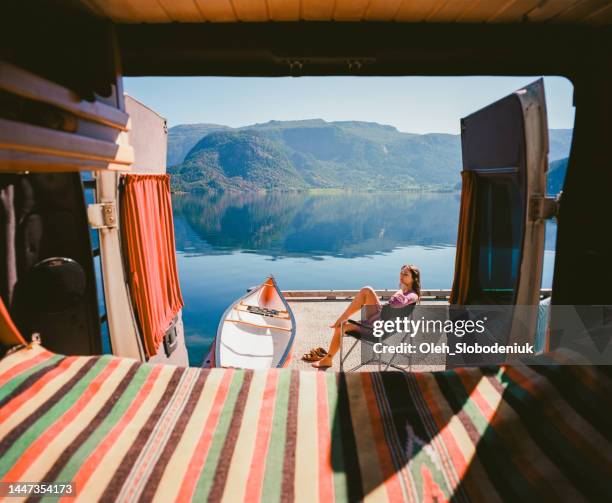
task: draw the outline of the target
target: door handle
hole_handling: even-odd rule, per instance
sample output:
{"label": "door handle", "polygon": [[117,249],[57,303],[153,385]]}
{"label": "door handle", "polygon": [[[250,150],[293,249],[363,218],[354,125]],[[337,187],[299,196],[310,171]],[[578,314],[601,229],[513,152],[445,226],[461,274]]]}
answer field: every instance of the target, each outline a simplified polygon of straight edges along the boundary
{"label": "door handle", "polygon": [[555,197],[548,197],[541,194],[533,194],[530,199],[529,210],[530,221],[546,220],[555,218],[558,214],[561,193]]}

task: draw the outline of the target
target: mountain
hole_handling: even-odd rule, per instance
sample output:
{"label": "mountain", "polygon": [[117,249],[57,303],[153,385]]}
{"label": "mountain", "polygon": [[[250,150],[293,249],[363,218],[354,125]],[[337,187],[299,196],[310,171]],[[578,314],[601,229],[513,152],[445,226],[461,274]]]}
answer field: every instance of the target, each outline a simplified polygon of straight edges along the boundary
{"label": "mountain", "polygon": [[216,131],[208,134],[195,145],[181,164],[169,169],[173,180],[174,189],[181,192],[212,191],[235,189],[244,190],[277,189],[281,190],[304,189],[307,185],[283,151],[277,144],[256,131]]}
{"label": "mountain", "polygon": [[[173,189],[179,191],[234,189],[238,190],[324,188],[346,188],[358,190],[424,189],[451,189],[457,185],[461,168],[461,149],[459,135],[434,133],[421,135],[400,132],[392,126],[360,121],[327,122],[321,119],[295,121],[275,121],[238,128],[209,124],[185,125],[173,127],[169,131],[168,166],[175,166],[168,171],[173,174]],[[571,139],[571,130],[550,130],[551,159],[567,156]],[[245,163],[238,170],[237,159]],[[223,153],[214,151],[222,146]],[[205,141],[208,136],[212,137],[210,142]]]}
{"label": "mountain", "polygon": [[174,166],[181,163],[189,152],[195,145],[198,141],[211,132],[226,130],[232,129],[227,126],[212,124],[203,124],[190,124],[180,125],[173,127],[168,130],[168,139],[167,162],[167,166]]}
{"label": "mountain", "polygon": [[547,175],[547,193],[550,195],[558,194],[562,190],[568,166],[568,158],[566,158],[554,161],[550,163]]}

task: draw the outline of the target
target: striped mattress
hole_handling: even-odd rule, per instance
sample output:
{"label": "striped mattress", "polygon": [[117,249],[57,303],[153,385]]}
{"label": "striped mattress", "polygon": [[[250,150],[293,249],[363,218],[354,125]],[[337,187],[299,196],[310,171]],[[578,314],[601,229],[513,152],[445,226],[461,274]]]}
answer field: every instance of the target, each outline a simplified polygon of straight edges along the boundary
{"label": "striped mattress", "polygon": [[74,482],[78,501],[363,501],[534,501],[612,501],[612,373],[609,368],[551,365],[544,367],[521,366],[426,373],[358,373],[302,372],[280,369],[261,371],[186,368],[145,364],[113,356],[67,357],[52,353],[37,345],[32,345],[0,360],[0,477],[2,481]]}

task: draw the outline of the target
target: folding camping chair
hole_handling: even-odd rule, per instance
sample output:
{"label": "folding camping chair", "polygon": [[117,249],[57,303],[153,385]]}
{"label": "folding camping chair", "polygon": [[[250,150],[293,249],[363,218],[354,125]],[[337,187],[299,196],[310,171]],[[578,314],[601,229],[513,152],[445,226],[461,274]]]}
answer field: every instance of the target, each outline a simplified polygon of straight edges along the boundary
{"label": "folding camping chair", "polygon": [[[373,348],[374,344],[385,341],[401,332],[389,333],[385,332],[382,337],[376,337],[373,333],[373,327],[363,321],[358,321],[350,319],[341,324],[340,363],[340,372],[344,371],[344,363],[355,348],[359,343],[368,345]],[[382,307],[380,320],[383,321],[395,320],[399,318],[411,318],[415,305],[414,304],[400,308],[393,307],[387,304]],[[373,356],[366,361],[359,364],[346,371],[353,372],[366,365],[377,364],[379,372],[383,365],[382,353],[376,353],[372,350]],[[398,354],[394,354],[384,367],[385,371],[391,368],[402,371],[406,371],[406,369],[394,363]],[[345,337],[350,337],[355,340],[345,355],[343,342]],[[402,344],[410,337],[410,332],[402,332],[399,343]],[[345,328],[346,324],[356,325],[360,329],[346,330]]]}

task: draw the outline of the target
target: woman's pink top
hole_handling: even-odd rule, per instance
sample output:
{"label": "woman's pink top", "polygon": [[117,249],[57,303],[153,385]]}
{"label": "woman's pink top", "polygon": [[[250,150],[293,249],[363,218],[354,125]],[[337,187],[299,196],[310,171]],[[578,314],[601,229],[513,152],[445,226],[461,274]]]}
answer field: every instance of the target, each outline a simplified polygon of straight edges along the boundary
{"label": "woman's pink top", "polygon": [[399,290],[389,299],[388,304],[394,307],[399,308],[404,307],[411,304],[417,303],[419,299],[417,294],[412,290],[405,292]]}
{"label": "woman's pink top", "polygon": [[[394,308],[401,308],[418,302],[419,298],[417,294],[412,290],[404,293],[401,289],[396,292],[392,295],[388,302],[389,305]],[[382,304],[378,304],[376,310],[369,316],[365,319],[363,323],[370,326],[376,321],[380,319],[382,308]]]}

